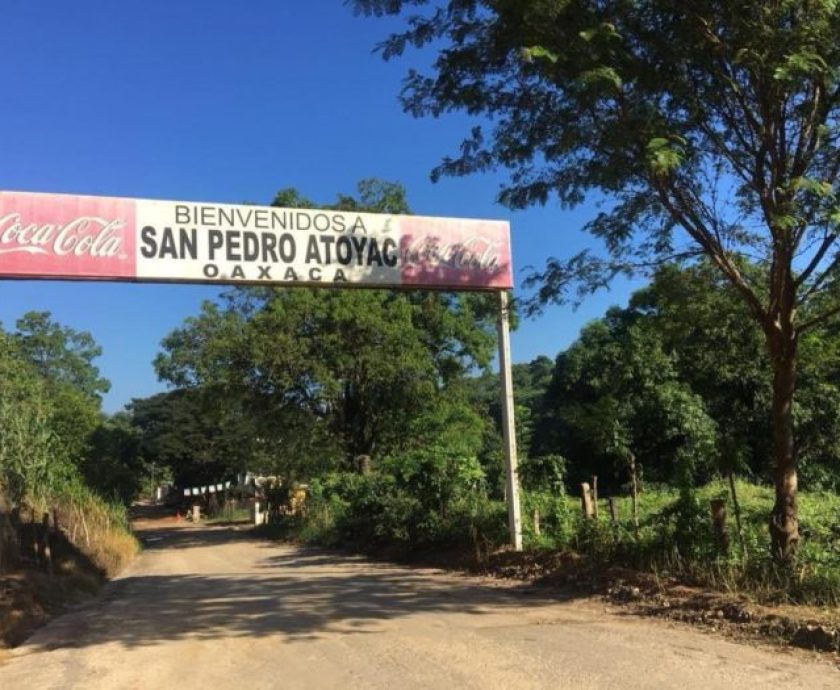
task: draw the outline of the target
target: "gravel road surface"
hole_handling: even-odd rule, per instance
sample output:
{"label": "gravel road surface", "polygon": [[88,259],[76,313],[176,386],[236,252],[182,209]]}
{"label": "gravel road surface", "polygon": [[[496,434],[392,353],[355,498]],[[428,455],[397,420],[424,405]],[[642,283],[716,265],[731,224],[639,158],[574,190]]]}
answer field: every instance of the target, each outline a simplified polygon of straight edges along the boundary
{"label": "gravel road surface", "polygon": [[421,569],[406,568],[255,539],[242,529],[163,525],[159,522],[141,532],[147,549],[120,578],[107,585],[99,599],[46,625],[0,666],[0,688],[37,690],[77,688],[137,689],[242,688],[576,688],[703,688],[840,688],[840,673],[835,667],[801,652],[759,649],[663,622],[625,615],[596,600],[571,598],[559,591]]}

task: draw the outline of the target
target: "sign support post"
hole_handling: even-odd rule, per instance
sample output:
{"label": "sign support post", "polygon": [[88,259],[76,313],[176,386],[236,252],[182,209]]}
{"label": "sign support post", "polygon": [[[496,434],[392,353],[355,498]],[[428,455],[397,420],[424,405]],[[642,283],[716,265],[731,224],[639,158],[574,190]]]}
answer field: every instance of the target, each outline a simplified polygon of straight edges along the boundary
{"label": "sign support post", "polygon": [[499,295],[498,337],[500,378],[502,385],[502,420],[507,486],[508,519],[511,544],[515,551],[521,551],[523,547],[518,475],[517,468],[517,455],[514,412],[514,402],[510,350],[509,327],[509,298],[507,290],[500,290]]}

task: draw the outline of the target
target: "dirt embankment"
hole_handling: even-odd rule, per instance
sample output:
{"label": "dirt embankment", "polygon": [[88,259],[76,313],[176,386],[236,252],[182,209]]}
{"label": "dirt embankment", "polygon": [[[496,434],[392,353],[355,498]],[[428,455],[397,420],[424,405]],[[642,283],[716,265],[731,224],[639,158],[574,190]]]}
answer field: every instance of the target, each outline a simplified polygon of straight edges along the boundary
{"label": "dirt embankment", "polygon": [[57,510],[43,524],[19,515],[2,514],[0,520],[5,528],[2,535],[4,556],[0,570],[0,650],[17,646],[35,630],[57,615],[93,597],[104,583],[125,567],[139,552],[138,541],[123,528],[86,524],[84,530],[69,529],[72,520],[60,518]]}

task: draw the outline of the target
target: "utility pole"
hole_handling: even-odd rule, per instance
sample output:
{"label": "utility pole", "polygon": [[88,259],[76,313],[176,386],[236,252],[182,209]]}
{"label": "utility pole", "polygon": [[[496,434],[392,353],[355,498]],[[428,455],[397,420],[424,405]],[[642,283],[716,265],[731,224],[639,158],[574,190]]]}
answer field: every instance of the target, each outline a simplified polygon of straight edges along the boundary
{"label": "utility pole", "polygon": [[521,551],[523,546],[517,465],[517,455],[514,410],[514,402],[510,350],[509,327],[509,298],[507,290],[500,290],[499,296],[498,338],[499,356],[499,370],[502,387],[502,421],[506,469],[509,528],[511,544],[516,551]]}

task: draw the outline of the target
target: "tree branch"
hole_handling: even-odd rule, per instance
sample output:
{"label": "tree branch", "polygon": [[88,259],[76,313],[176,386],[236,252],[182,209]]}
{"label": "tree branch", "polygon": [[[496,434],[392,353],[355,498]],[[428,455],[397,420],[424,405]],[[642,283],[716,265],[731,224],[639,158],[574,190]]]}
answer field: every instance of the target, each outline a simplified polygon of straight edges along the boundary
{"label": "tree branch", "polygon": [[798,290],[810,277],[816,269],[830,248],[837,238],[836,234],[831,233],[824,238],[819,248],[809,264],[795,281],[795,286]]}
{"label": "tree branch", "polygon": [[811,285],[798,299],[798,304],[803,304],[812,296],[817,292],[829,277],[832,272],[840,265],[840,251],[834,257],[829,265],[815,280]]}
{"label": "tree branch", "polygon": [[797,329],[800,334],[814,327],[831,319],[831,318],[840,314],[840,305],[827,311],[820,315],[802,323]]}
{"label": "tree branch", "polygon": [[[651,183],[664,206],[672,216],[701,247],[706,255],[710,257],[737,291],[741,294],[751,312],[762,325],[766,322],[767,314],[758,297],[732,262],[723,248],[709,231],[703,227],[702,222],[690,208],[681,208],[676,205],[662,182],[654,179]],[[680,197],[680,190],[674,189],[675,194]]]}

